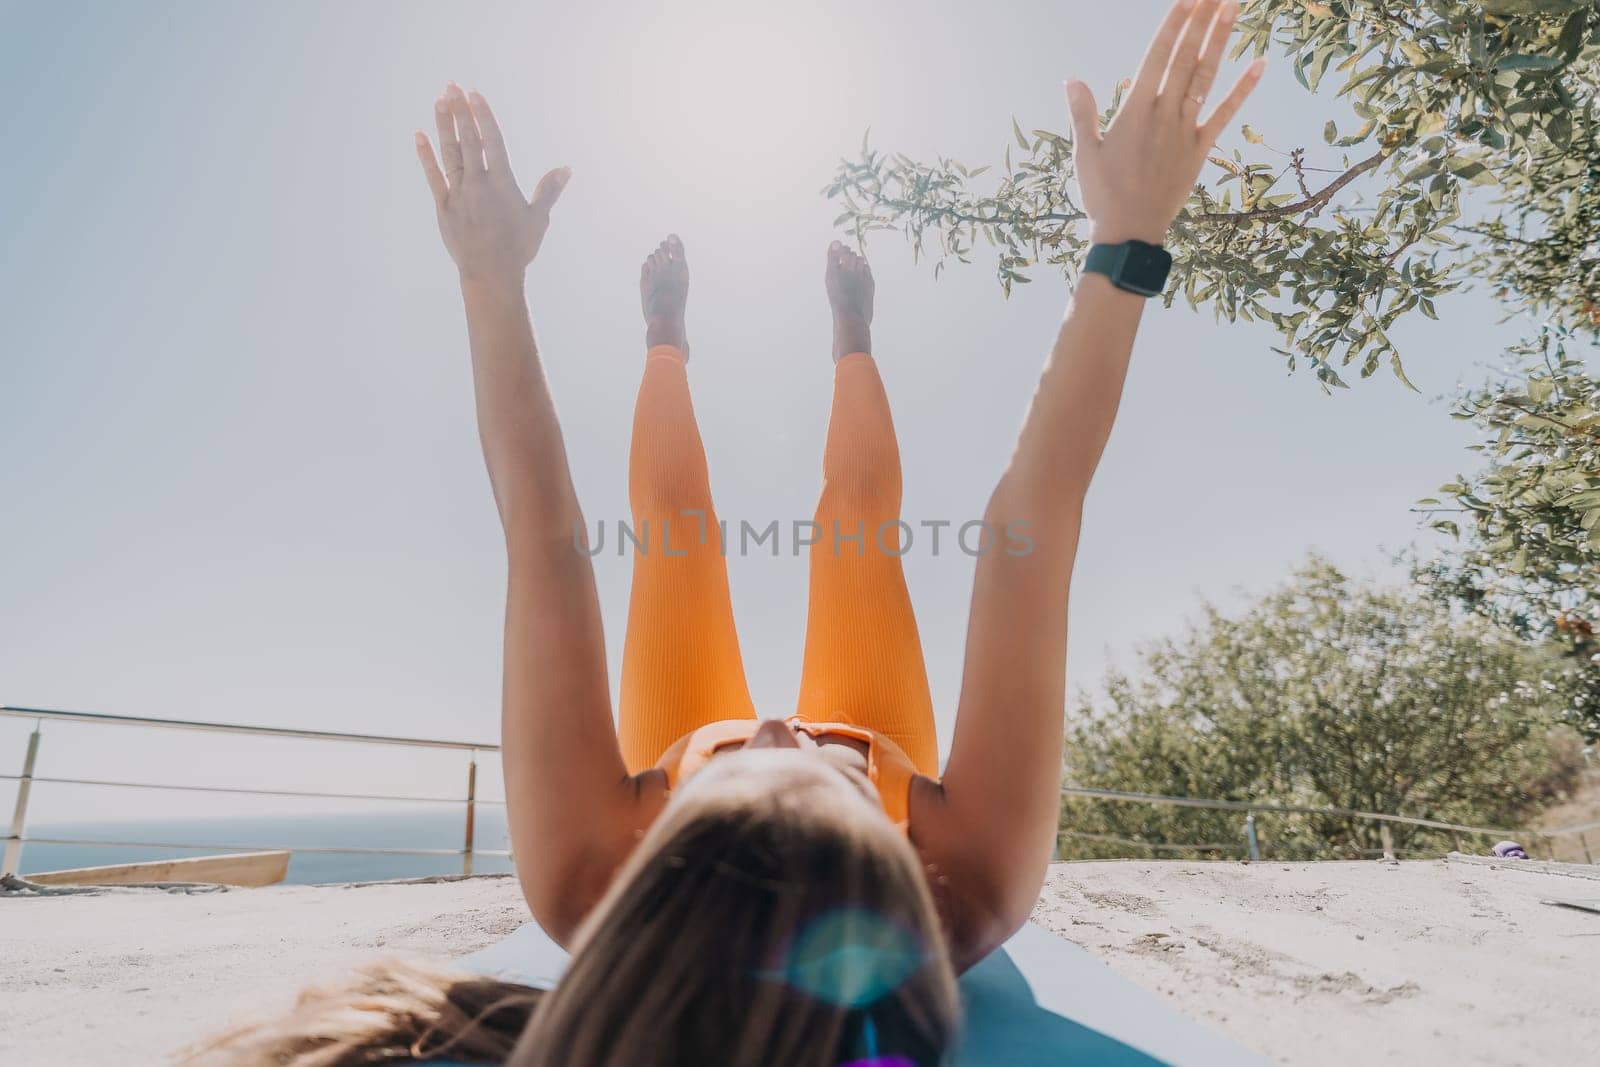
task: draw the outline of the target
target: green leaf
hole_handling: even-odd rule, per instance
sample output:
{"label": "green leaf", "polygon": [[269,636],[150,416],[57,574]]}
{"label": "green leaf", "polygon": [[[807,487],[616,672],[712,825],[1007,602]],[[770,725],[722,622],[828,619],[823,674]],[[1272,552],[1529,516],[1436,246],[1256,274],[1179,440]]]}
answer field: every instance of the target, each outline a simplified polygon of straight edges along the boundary
{"label": "green leaf", "polygon": [[1343,389],[1349,389],[1348,385],[1334,370],[1331,366],[1324,363],[1317,367],[1317,378],[1326,386],[1331,386]]}
{"label": "green leaf", "polygon": [[1570,116],[1564,112],[1552,115],[1546,124],[1545,129],[1547,134],[1554,143],[1563,148],[1570,146],[1572,133],[1572,124]]}
{"label": "green leaf", "polygon": [[1567,63],[1576,58],[1582,50],[1586,35],[1588,19],[1588,12],[1580,8],[1572,13],[1564,26],[1558,42],[1558,46]]}
{"label": "green leaf", "polygon": [[1480,162],[1459,157],[1454,157],[1448,162],[1448,170],[1463,180],[1480,184],[1492,183],[1494,179],[1488,168]]}
{"label": "green leaf", "polygon": [[1413,184],[1440,172],[1446,161],[1438,158],[1427,158],[1404,174],[1400,180],[1402,184]]}
{"label": "green leaf", "polygon": [[1530,54],[1511,54],[1503,57],[1496,61],[1494,68],[1499,71],[1529,70],[1534,71],[1547,71],[1560,68],[1564,62],[1558,57]]}
{"label": "green leaf", "polygon": [[1480,0],[1483,9],[1491,14],[1503,17],[1522,17],[1561,14],[1588,6],[1590,0]]}
{"label": "green leaf", "polygon": [[1391,355],[1391,367],[1394,374],[1399,381],[1406,387],[1415,392],[1420,392],[1414,384],[1409,380],[1404,371],[1400,353],[1396,352]]}
{"label": "green leaf", "polygon": [[1600,489],[1587,491],[1565,498],[1560,501],[1561,506],[1576,510],[1585,510],[1595,507],[1600,507]]}

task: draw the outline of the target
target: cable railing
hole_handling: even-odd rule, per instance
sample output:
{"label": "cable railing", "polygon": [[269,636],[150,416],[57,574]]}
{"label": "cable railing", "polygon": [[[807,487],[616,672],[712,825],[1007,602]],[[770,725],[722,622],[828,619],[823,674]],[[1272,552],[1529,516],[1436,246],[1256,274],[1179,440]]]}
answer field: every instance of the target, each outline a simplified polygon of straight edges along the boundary
{"label": "cable railing", "polygon": [[[27,743],[20,774],[0,774],[0,780],[17,782],[13,813],[0,862],[0,876],[18,874],[24,844],[238,852],[265,848],[294,853],[431,857],[460,856],[464,876],[472,874],[475,857],[509,857],[507,850],[476,847],[476,816],[479,805],[503,805],[505,801],[477,797],[477,755],[500,752],[497,744],[437,739],[186,720],[0,705],[0,717],[31,719],[36,723]],[[323,742],[424,748],[468,753],[465,795],[452,797],[382,793],[282,789],[34,775],[44,727],[46,722],[220,733],[239,736],[286,738]],[[460,849],[426,849],[353,845],[239,844],[202,844],[190,842],[152,842],[27,835],[26,826],[32,790],[37,785],[94,787],[279,798],[326,799],[459,805],[463,808],[463,843]]]}
{"label": "cable railing", "polygon": [[[36,784],[46,784],[117,787],[169,791],[266,796],[283,798],[340,799],[378,801],[397,801],[456,804],[463,803],[463,798],[429,796],[316,791],[140,782],[99,779],[52,777],[33,775],[30,780]],[[504,805],[505,801],[478,797],[476,803],[480,805]],[[20,781],[23,776],[0,774],[0,780]]]}
{"label": "cable railing", "polygon": [[[0,866],[0,875],[17,874],[24,844],[232,852],[266,848],[295,853],[432,857],[460,856],[463,874],[471,875],[475,857],[510,857],[509,850],[476,847],[476,816],[479,805],[504,805],[505,801],[477,797],[477,754],[500,752],[498,744],[18,707],[0,705],[0,716],[35,720],[19,774],[0,773],[0,780],[18,783],[13,812]],[[469,753],[463,797],[253,787],[34,775],[44,724],[48,722],[162,729],[372,745],[417,747]],[[27,835],[26,824],[31,792],[35,785],[95,787],[223,795],[461,805],[463,809],[463,843],[460,849],[401,848],[354,845],[306,845],[120,841]],[[1058,836],[1141,850],[1153,855],[1226,854],[1261,860],[1263,852],[1256,827],[1256,815],[1320,815],[1367,821],[1378,824],[1382,849],[1356,849],[1357,854],[1391,857],[1414,850],[1395,851],[1390,826],[1406,826],[1452,834],[1459,843],[1463,837],[1520,839],[1533,851],[1542,842],[1549,858],[1555,858],[1555,840],[1572,837],[1586,864],[1595,862],[1588,835],[1600,829],[1600,821],[1551,829],[1470,826],[1429,818],[1347,808],[1249,800],[1221,800],[1091,788],[1065,785],[1061,794],[1100,801],[1228,811],[1243,814],[1239,838],[1233,841],[1187,844],[1062,829]]]}
{"label": "cable railing", "polygon": [[1270,801],[1217,800],[1069,786],[1062,786],[1062,795],[1105,801],[1239,812],[1244,814],[1240,841],[1208,844],[1184,844],[1146,841],[1135,838],[1060,829],[1057,836],[1140,848],[1156,854],[1169,851],[1240,852],[1257,862],[1263,854],[1256,828],[1256,814],[1273,815],[1305,814],[1363,820],[1378,824],[1382,849],[1357,849],[1358,853],[1392,858],[1399,854],[1394,847],[1390,825],[1403,825],[1453,834],[1460,852],[1462,837],[1517,839],[1527,843],[1531,855],[1537,851],[1537,843],[1544,843],[1546,858],[1556,859],[1555,840],[1572,837],[1588,865],[1595,862],[1588,834],[1600,829],[1600,821],[1555,828],[1514,828],[1473,826],[1428,818],[1332,806],[1297,805]]}

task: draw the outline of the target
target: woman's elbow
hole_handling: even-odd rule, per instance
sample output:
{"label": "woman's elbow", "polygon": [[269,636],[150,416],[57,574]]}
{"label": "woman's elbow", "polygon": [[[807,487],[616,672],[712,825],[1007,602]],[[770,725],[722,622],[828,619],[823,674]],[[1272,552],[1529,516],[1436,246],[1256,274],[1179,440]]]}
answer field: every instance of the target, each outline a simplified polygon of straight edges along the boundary
{"label": "woman's elbow", "polygon": [[519,865],[517,873],[519,883],[533,919],[559,946],[569,947],[584,921],[609,887],[609,877],[600,877],[593,863],[575,857],[565,861],[547,855],[536,865]]}

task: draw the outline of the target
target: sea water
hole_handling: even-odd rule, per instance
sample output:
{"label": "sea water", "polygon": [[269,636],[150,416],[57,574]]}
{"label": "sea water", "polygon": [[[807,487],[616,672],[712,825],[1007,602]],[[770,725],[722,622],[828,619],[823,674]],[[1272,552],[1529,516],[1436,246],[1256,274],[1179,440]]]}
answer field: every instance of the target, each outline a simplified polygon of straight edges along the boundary
{"label": "sea water", "polygon": [[[289,848],[292,852],[286,883],[305,884],[409,878],[463,873],[461,855],[402,855],[292,851],[298,847],[334,848],[341,847],[461,850],[466,822],[460,806],[448,810],[428,809],[400,812],[178,819],[93,823],[29,824],[27,837],[180,845],[231,846],[226,848],[149,847],[142,844],[109,845],[49,844],[30,841],[23,845],[18,871],[24,877],[31,872],[213,855],[230,851],[254,851]],[[485,805],[477,810],[474,838],[476,849],[509,850],[503,807]],[[509,872],[512,868],[508,856],[474,856],[473,873]]]}

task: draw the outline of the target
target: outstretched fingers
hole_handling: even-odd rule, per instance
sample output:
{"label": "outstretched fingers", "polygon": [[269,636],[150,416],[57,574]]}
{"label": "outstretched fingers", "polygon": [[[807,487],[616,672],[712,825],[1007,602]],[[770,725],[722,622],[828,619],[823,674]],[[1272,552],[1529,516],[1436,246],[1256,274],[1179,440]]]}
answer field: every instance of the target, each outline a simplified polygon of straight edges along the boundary
{"label": "outstretched fingers", "polygon": [[570,167],[563,166],[547,172],[538,182],[530,199],[530,207],[533,211],[547,215],[561,195],[570,180],[572,172]]}
{"label": "outstretched fingers", "polygon": [[414,133],[415,148],[431,192],[437,205],[442,208],[448,195],[448,185],[447,180],[437,161],[431,142],[423,131],[417,129]]}
{"label": "outstretched fingers", "polygon": [[1086,83],[1072,78],[1066,82],[1066,93],[1073,126],[1075,150],[1079,152],[1092,151],[1099,146],[1102,137],[1099,121],[1099,111],[1092,91]]}
{"label": "outstretched fingers", "polygon": [[1198,122],[1200,112],[1215,83],[1227,43],[1240,10],[1236,0],[1225,0],[1217,15],[1193,73],[1181,104],[1182,114],[1192,122]]}
{"label": "outstretched fingers", "polygon": [[464,92],[453,81],[447,88],[445,97],[454,120],[460,147],[464,175],[480,174],[485,170],[482,138],[478,126]]}
{"label": "outstretched fingers", "polygon": [[1196,0],[1176,0],[1161,24],[1152,40],[1134,81],[1129,98],[1148,101],[1154,98],[1159,91],[1174,49],[1194,7]]}
{"label": "outstretched fingers", "polygon": [[500,128],[487,100],[480,91],[474,90],[468,95],[469,105],[480,132],[487,169],[504,177],[511,177],[512,173],[508,154]]}
{"label": "outstretched fingers", "polygon": [[1202,128],[1207,149],[1214,145],[1224,128],[1231,122],[1260,81],[1267,66],[1266,57],[1259,57],[1250,64],[1221,103],[1217,107]]}
{"label": "outstretched fingers", "polygon": [[462,179],[464,166],[461,146],[457,133],[455,119],[446,96],[441,95],[435,102],[435,116],[437,133],[439,138],[439,150],[443,165],[443,172],[451,188],[457,188]]}
{"label": "outstretched fingers", "polygon": [[1162,100],[1179,101],[1191,92],[1191,87],[1201,54],[1219,7],[1219,0],[1199,0],[1193,11],[1173,52],[1171,63],[1159,95]]}

